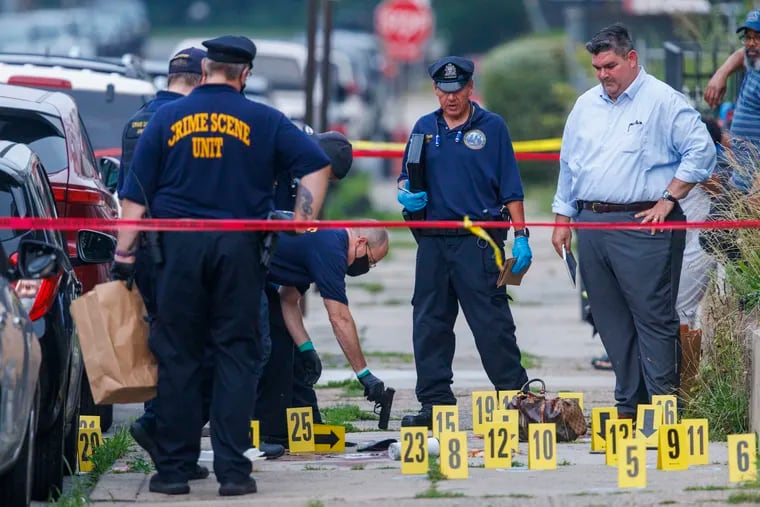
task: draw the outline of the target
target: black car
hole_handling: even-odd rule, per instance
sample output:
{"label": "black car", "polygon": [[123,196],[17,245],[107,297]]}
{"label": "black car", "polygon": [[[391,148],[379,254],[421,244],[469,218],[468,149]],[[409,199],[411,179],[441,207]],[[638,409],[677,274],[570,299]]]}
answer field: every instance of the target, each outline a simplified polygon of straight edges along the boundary
{"label": "black car", "polygon": [[[11,283],[23,309],[27,312],[33,333],[39,339],[42,355],[38,386],[39,408],[32,468],[33,481],[32,498],[39,500],[45,500],[60,494],[65,467],[64,454],[71,471],[76,469],[76,457],[80,385],[84,368],[74,324],[69,312],[70,302],[81,294],[82,286],[75,274],[71,259],[66,254],[66,244],[61,231],[48,230],[0,229],[0,242],[12,268],[18,264],[20,244],[31,241],[51,246],[59,255],[58,268],[43,276],[33,279],[21,278]],[[8,141],[0,141],[0,216],[57,218],[52,190],[45,170],[36,154],[25,145]],[[79,231],[78,244],[95,244],[86,236],[99,233]]]}

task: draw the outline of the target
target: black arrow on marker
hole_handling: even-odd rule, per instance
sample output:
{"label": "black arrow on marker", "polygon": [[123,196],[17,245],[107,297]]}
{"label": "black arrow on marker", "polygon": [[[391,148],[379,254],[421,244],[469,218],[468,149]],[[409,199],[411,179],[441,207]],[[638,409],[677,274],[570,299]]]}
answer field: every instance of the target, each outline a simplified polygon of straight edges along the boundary
{"label": "black arrow on marker", "polygon": [[331,429],[329,434],[315,434],[315,443],[321,445],[329,445],[330,448],[334,447],[340,440],[339,436],[333,431]]}
{"label": "black arrow on marker", "polygon": [[600,422],[599,426],[600,426],[599,430],[596,434],[604,440],[606,440],[606,424],[610,417],[610,412],[601,412],[600,415]]}
{"label": "black arrow on marker", "polygon": [[637,430],[646,438],[648,438],[655,433],[654,420],[655,410],[644,410],[643,419],[643,427]]}

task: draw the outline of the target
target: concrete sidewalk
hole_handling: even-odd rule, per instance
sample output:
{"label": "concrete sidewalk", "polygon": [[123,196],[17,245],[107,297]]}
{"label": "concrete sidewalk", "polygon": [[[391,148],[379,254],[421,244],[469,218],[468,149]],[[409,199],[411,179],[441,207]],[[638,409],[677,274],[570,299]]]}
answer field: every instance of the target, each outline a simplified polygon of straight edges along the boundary
{"label": "concrete sidewalk", "polygon": [[[617,489],[617,469],[604,465],[604,455],[590,454],[588,438],[578,443],[559,444],[557,471],[532,471],[527,469],[526,444],[522,443],[514,461],[522,464],[506,470],[483,469],[483,458],[470,458],[469,479],[439,481],[433,491],[428,477],[401,475],[399,462],[390,460],[385,453],[358,453],[349,448],[344,454],[286,456],[278,460],[254,462],[254,473],[260,492],[240,498],[219,498],[214,477],[191,483],[191,495],[169,497],[148,492],[146,473],[105,473],[91,496],[96,505],[135,503],[143,505],[291,505],[316,507],[321,505],[392,506],[449,506],[458,505],[527,506],[652,505],[673,503],[685,505],[723,505],[734,491],[715,489],[728,487],[727,452],[726,444],[711,443],[709,464],[681,472],[655,471],[656,455],[648,451],[648,488],[632,491]],[[587,415],[592,407],[613,405],[614,375],[592,369],[588,360],[602,350],[598,339],[591,339],[589,326],[580,321],[578,294],[570,285],[561,260],[550,247],[550,230],[534,229],[530,240],[535,260],[521,287],[510,288],[519,344],[535,364],[529,368],[529,376],[544,378],[550,391],[564,390],[583,391]],[[397,437],[401,417],[418,409],[413,390],[416,378],[411,351],[411,300],[415,251],[412,239],[406,231],[394,231],[390,256],[367,275],[349,282],[349,299],[371,369],[397,390],[389,432],[375,432],[376,421],[351,422],[362,431],[348,435],[348,440],[359,443]],[[482,369],[474,341],[462,317],[456,324],[457,346],[453,387],[459,399],[460,427],[471,429],[471,391],[492,389]],[[326,367],[321,382],[352,378],[330,326],[319,295],[309,295],[307,326]],[[351,398],[340,388],[317,390],[321,407],[352,403],[369,412],[372,406],[362,398]],[[123,424],[140,413],[140,405],[118,406],[116,424]],[[482,449],[484,441],[473,437],[470,431],[469,450]],[[529,220],[543,219],[532,213],[529,205]],[[203,447],[210,448],[209,439],[204,438]]]}

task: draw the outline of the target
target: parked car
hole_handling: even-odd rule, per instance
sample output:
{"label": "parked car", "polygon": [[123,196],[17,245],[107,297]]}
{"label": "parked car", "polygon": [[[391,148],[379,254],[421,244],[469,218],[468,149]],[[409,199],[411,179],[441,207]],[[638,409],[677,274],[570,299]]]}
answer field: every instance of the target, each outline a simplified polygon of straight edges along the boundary
{"label": "parked car", "polygon": [[[57,214],[63,217],[102,218],[112,219],[119,215],[116,200],[102,182],[98,171],[99,164],[95,157],[86,129],[79,116],[77,107],[72,98],[66,94],[31,88],[0,85],[0,139],[27,144],[39,157],[51,182],[55,199]],[[100,263],[84,264],[77,251],[76,234],[65,232],[66,250],[85,291],[89,291],[95,284],[108,281],[110,263],[105,261]],[[101,429],[108,430],[112,420],[112,409],[111,405],[95,407],[88,382],[82,382],[81,414],[101,416]]]}
{"label": "parked car", "polygon": [[[73,320],[69,311],[70,303],[83,292],[66,250],[64,235],[58,230],[0,229],[0,247],[4,254],[0,263],[6,263],[19,275],[10,282],[15,298],[0,292],[0,302],[4,308],[12,307],[19,315],[5,322],[2,332],[9,332],[9,326],[17,329],[16,333],[36,337],[40,348],[39,377],[32,378],[35,362],[27,373],[26,384],[16,384],[3,376],[0,387],[13,387],[13,395],[0,398],[3,414],[0,424],[0,436],[6,431],[6,425],[15,414],[29,414],[30,419],[15,425],[16,432],[27,432],[33,437],[26,445],[25,464],[12,472],[37,501],[58,496],[62,490],[62,478],[66,467],[76,470],[80,386],[83,364]],[[52,189],[42,162],[28,146],[10,141],[0,140],[0,216],[26,218],[57,218]],[[77,245],[95,244],[93,235],[105,235],[91,231],[79,231]],[[25,501],[27,494],[13,496],[1,487],[0,494],[17,502]],[[0,351],[2,363],[9,364],[5,354],[13,351],[14,347],[3,347]],[[56,262],[45,269],[41,268],[51,257]],[[5,368],[2,375],[12,375],[13,369]],[[4,474],[0,480],[9,480]],[[36,261],[28,257],[38,256]],[[91,255],[87,250],[82,255]]]}

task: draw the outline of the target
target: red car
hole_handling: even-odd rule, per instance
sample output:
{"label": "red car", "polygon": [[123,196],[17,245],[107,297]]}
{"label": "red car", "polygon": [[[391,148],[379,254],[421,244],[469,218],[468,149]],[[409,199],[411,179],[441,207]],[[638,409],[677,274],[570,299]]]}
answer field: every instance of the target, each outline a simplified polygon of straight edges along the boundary
{"label": "red car", "polygon": [[[117,201],[101,181],[98,161],[95,157],[88,135],[73,99],[66,94],[39,89],[16,86],[0,85],[0,139],[26,144],[39,156],[48,175],[55,197],[58,216],[65,217],[114,219],[118,217]],[[86,293],[96,284],[109,281],[109,263],[85,264],[78,259],[75,232],[66,232],[65,236],[69,256]],[[96,407],[93,402],[88,382],[82,382],[81,414],[101,415],[101,426],[104,430],[110,426],[112,419],[112,406]]]}

